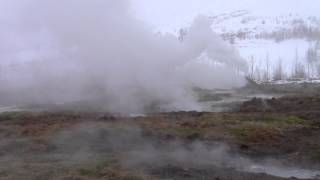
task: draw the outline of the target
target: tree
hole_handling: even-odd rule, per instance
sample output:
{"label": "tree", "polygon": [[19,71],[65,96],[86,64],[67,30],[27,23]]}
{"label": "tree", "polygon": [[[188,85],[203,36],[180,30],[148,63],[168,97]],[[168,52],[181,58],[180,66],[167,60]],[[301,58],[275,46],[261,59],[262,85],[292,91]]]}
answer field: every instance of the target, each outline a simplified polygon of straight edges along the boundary
{"label": "tree", "polygon": [[296,47],[295,51],[295,55],[294,68],[292,72],[293,77],[295,74],[298,74],[298,65],[299,59],[298,50]]}
{"label": "tree", "polygon": [[267,82],[271,79],[269,79],[269,76],[267,72],[268,71],[263,71],[262,74],[262,80],[263,82]]}
{"label": "tree", "polygon": [[269,55],[269,51],[266,56],[266,73],[264,73],[264,79],[267,81],[269,81],[269,68],[270,64]]}
{"label": "tree", "polygon": [[254,72],[254,79],[259,80],[257,81],[261,81],[262,77],[261,76],[261,70],[258,65],[257,67],[256,65]]}
{"label": "tree", "polygon": [[179,38],[178,36],[179,41],[183,42],[185,38],[186,34],[187,36],[187,31],[185,29],[181,28],[179,31]]}
{"label": "tree", "polygon": [[298,62],[296,67],[296,71],[295,71],[293,75],[292,73],[292,78],[306,79],[307,78],[307,74],[305,70],[305,66],[300,62]]}
{"label": "tree", "polygon": [[250,71],[251,71],[250,75],[251,79],[254,79],[254,69],[255,65],[254,56],[251,56],[251,61],[250,59],[251,65]]}
{"label": "tree", "polygon": [[320,77],[320,40],[318,40],[315,45],[315,49],[316,63],[316,70],[318,74],[318,77]]}
{"label": "tree", "polygon": [[235,37],[233,36],[231,36],[229,40],[230,44],[234,45],[235,43]]}
{"label": "tree", "polygon": [[284,74],[282,64],[282,60],[283,59],[279,58],[277,67],[275,68],[273,76],[273,80],[283,80],[284,78]]}
{"label": "tree", "polygon": [[306,53],[306,58],[308,66],[308,77],[313,77],[314,75],[314,70],[317,60],[317,52],[315,48],[309,47]]}

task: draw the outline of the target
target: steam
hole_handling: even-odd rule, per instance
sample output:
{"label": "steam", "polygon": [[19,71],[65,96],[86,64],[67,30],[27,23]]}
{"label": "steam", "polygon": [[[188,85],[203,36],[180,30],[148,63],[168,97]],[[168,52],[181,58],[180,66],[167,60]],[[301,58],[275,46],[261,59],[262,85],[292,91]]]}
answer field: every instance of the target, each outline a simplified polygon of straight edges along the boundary
{"label": "steam", "polygon": [[242,86],[246,83],[240,72],[246,71],[246,63],[240,57],[237,51],[222,41],[211,29],[211,21],[205,16],[198,16],[189,28],[187,35],[181,43],[173,34],[155,35],[148,25],[134,18],[130,9],[130,3],[125,0],[89,0],[75,0],[63,1],[49,0],[45,1],[37,0],[28,0],[23,2],[15,1],[1,1],[0,6],[10,9],[14,13],[0,15],[2,21],[0,35],[3,40],[0,44],[0,58],[7,63],[2,63],[0,82],[0,95],[9,101],[17,103],[33,103],[45,104],[49,103],[60,104],[84,102],[102,110],[127,113],[142,112],[152,105],[162,110],[201,110],[201,106],[196,102],[191,89],[196,87],[206,89],[223,88],[233,88]]}
{"label": "steam", "polygon": [[[296,167],[289,167],[274,159],[267,159],[263,161],[256,162],[248,158],[237,153],[228,146],[220,143],[209,143],[201,141],[189,142],[174,140],[163,142],[158,137],[145,136],[141,128],[134,126],[112,125],[94,122],[96,123],[84,123],[57,133],[45,140],[46,143],[39,144],[38,140],[16,138],[4,139],[0,141],[0,145],[2,152],[0,163],[0,170],[13,168],[15,173],[11,175],[20,174],[16,170],[17,167],[28,167],[22,165],[32,163],[36,164],[39,162],[47,164],[53,172],[55,168],[68,167],[76,167],[80,164],[89,164],[94,163],[97,158],[101,161],[110,158],[118,158],[122,166],[135,169],[142,168],[162,169],[169,165],[175,167],[180,167],[184,169],[222,169],[227,169],[227,174],[237,171],[240,172],[263,173],[275,176],[287,178],[294,177],[303,179],[316,178],[320,173],[319,171],[306,170]],[[28,168],[24,169],[20,171],[28,171],[29,176],[31,173]],[[36,168],[37,173],[43,169]]]}
{"label": "steam", "polygon": [[289,167],[276,159],[267,158],[258,162],[239,154],[233,150],[226,144],[214,142],[208,143],[202,141],[188,142],[177,140],[171,140],[163,142],[155,137],[145,136],[142,129],[133,125],[106,126],[98,123],[86,123],[62,132],[54,137],[53,144],[61,151],[68,154],[67,158],[70,162],[75,161],[89,161],[99,153],[112,152],[121,155],[121,162],[124,166],[133,168],[142,167],[162,168],[169,165],[185,168],[196,168],[200,169],[221,168],[229,168],[241,172],[262,173],[285,178],[289,178],[294,177],[304,179],[319,177],[320,172],[311,170],[303,169],[296,167]]}

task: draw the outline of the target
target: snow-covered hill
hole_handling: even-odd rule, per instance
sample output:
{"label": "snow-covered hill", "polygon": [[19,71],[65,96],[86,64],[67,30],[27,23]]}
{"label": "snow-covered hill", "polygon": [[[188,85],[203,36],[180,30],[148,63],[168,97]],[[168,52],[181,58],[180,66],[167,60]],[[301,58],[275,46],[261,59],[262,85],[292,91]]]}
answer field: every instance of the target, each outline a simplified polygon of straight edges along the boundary
{"label": "snow-covered hill", "polygon": [[309,59],[307,53],[310,49],[318,53],[318,61],[320,61],[320,17],[316,17],[304,16],[296,14],[292,14],[277,16],[257,16],[245,10],[240,10],[234,12],[211,16],[213,23],[212,27],[216,33],[220,34],[224,40],[234,45],[239,51],[242,57],[248,60],[250,66],[249,73],[253,75],[258,79],[262,79],[266,75],[272,78],[273,72],[278,68],[280,63],[282,66],[283,76],[290,76],[297,66],[304,70],[307,75],[314,77],[319,76],[319,66],[316,62],[308,63]]}
{"label": "snow-covered hill", "polygon": [[249,38],[263,38],[268,39],[277,38],[276,35],[281,36],[282,34],[285,36],[282,40],[293,38],[299,38],[320,39],[320,18],[307,16],[303,16],[296,14],[292,14],[277,16],[256,16],[245,10],[240,10],[230,13],[217,15],[210,18],[213,20],[213,27],[216,32],[226,37],[232,37],[240,39]]}

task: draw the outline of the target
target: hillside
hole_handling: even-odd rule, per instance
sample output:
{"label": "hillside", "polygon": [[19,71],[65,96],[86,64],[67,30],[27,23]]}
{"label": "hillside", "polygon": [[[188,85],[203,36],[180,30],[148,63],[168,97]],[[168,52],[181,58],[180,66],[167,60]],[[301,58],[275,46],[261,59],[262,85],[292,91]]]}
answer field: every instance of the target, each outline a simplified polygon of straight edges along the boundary
{"label": "hillside", "polygon": [[304,69],[306,76],[313,77],[319,77],[319,63],[317,62],[308,63],[308,57],[307,52],[311,50],[315,52],[317,59],[314,61],[319,61],[320,57],[319,53],[320,49],[320,18],[295,14],[290,14],[278,16],[258,16],[244,10],[240,10],[234,12],[211,16],[213,23],[212,27],[216,33],[220,34],[223,39],[236,47],[239,51],[241,56],[247,60],[249,64],[249,74],[255,78],[261,80],[266,73],[267,69],[269,78],[272,78],[274,70],[281,64],[282,66],[284,76],[290,76],[296,67],[297,66],[304,66],[300,69]]}

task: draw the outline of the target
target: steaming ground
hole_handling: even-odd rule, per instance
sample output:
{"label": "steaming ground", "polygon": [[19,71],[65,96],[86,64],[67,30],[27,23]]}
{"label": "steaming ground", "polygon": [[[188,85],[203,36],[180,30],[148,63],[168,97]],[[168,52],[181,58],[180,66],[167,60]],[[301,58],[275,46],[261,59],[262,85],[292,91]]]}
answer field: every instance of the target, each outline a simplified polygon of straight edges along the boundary
{"label": "steaming ground", "polygon": [[240,112],[220,113],[185,112],[152,114],[142,117],[131,117],[102,113],[60,112],[13,112],[0,114],[0,179],[64,179],[94,180],[99,179],[190,179],[232,179],[236,180],[247,179],[277,180],[288,179],[319,179],[319,149],[320,145],[319,120],[319,97],[288,97],[266,100],[254,99],[241,105]]}
{"label": "steaming ground", "polygon": [[[85,111],[67,111],[63,109],[54,109],[21,112],[22,109],[11,107],[1,110],[6,111],[14,110],[18,112],[1,112],[0,117],[0,179],[12,180],[21,179],[47,179],[58,180],[75,179],[79,180],[118,179],[122,180],[135,179],[174,179],[181,180],[188,179],[192,180],[203,179],[239,180],[254,179],[270,180],[299,179],[319,179],[320,170],[319,151],[320,146],[319,115],[320,100],[319,95],[301,96],[294,96],[266,99],[255,98],[237,106],[236,111],[214,113],[196,112],[184,112],[154,113],[142,116],[137,115],[130,117],[117,114],[107,114],[103,112]],[[217,102],[221,99],[236,98],[240,93],[235,95],[228,91],[207,91],[198,89],[198,101],[203,102]],[[238,91],[252,91],[261,92],[249,86]],[[306,86],[290,89],[307,91]],[[313,92],[315,87],[311,86]]]}
{"label": "steaming ground", "polygon": [[[193,110],[202,111],[213,105],[221,108],[221,104],[210,104],[222,98],[235,98],[223,92],[208,93],[207,89],[229,89],[243,87],[246,83],[243,76],[247,68],[237,51],[223,42],[211,29],[211,22],[207,17],[199,16],[187,30],[187,34],[179,39],[171,34],[155,35],[150,27],[132,16],[129,2],[125,0],[88,0],[53,1],[27,0],[23,2],[16,0],[0,1],[0,9],[6,9],[6,13],[0,14],[0,56],[1,60],[0,77],[0,99],[5,108],[0,108],[0,179],[11,180],[23,179],[56,180],[81,180],[118,179],[122,180],[157,179],[233,179],[237,180],[246,179],[278,180],[288,179],[292,176],[302,179],[319,179],[320,136],[319,131],[319,97],[285,98],[266,100],[254,99],[237,108],[239,112],[220,113],[172,112]],[[147,112],[154,112],[145,116],[126,116],[118,114],[138,114]]]}
{"label": "steaming ground", "polygon": [[[3,172],[10,171],[12,167],[18,173],[12,177],[19,178],[22,174],[24,177],[50,179],[60,178],[66,174],[60,169],[88,166],[89,170],[83,175],[94,176],[107,176],[107,169],[105,174],[98,172],[89,172],[96,167],[90,163],[101,163],[106,166],[104,163],[110,161],[128,169],[145,168],[152,173],[165,175],[158,170],[171,172],[165,168],[175,167],[185,169],[204,169],[208,171],[227,171],[224,174],[229,171],[238,171],[239,175],[245,172],[266,173],[287,178],[293,176],[300,178],[315,176],[320,172],[292,168],[282,167],[277,160],[269,160],[269,163],[256,163],[231,151],[229,147],[221,143],[209,144],[198,141],[191,143],[181,140],[174,140],[166,142],[143,135],[140,128],[133,126],[123,126],[119,127],[102,123],[85,123],[59,133],[50,138],[46,144],[42,144],[41,140],[22,139],[18,138],[10,139],[1,142],[1,147],[3,150],[4,157],[0,164],[6,165],[1,169]],[[37,147],[37,143],[48,146],[46,150]],[[35,175],[31,175],[27,170],[38,171]],[[45,168],[44,172],[40,169],[32,169],[37,167],[37,163],[40,168]],[[14,146],[23,148],[11,150]],[[79,169],[81,175],[85,170]],[[32,163],[26,168],[27,163]],[[32,149],[33,145],[37,149]],[[244,179],[247,175],[242,175]],[[49,167],[53,169],[45,169]],[[35,151],[38,154],[34,155]]]}
{"label": "steaming ground", "polygon": [[193,88],[209,89],[220,88],[226,89],[244,86],[246,81],[242,75],[246,70],[246,63],[240,57],[237,51],[222,41],[211,29],[211,22],[207,17],[199,16],[188,29],[188,34],[181,39],[169,34],[156,35],[148,25],[138,20],[131,14],[130,3],[125,0],[113,1],[87,0],[55,1],[28,0],[23,3],[14,0],[0,2],[1,7],[9,9],[10,13],[6,16],[0,15],[2,20],[0,34],[2,41],[0,47],[1,69],[0,84],[0,97],[10,105],[31,104],[90,104],[91,108],[112,112],[131,113],[139,113],[147,111],[150,106],[169,111],[176,110],[202,110],[193,95]]}

